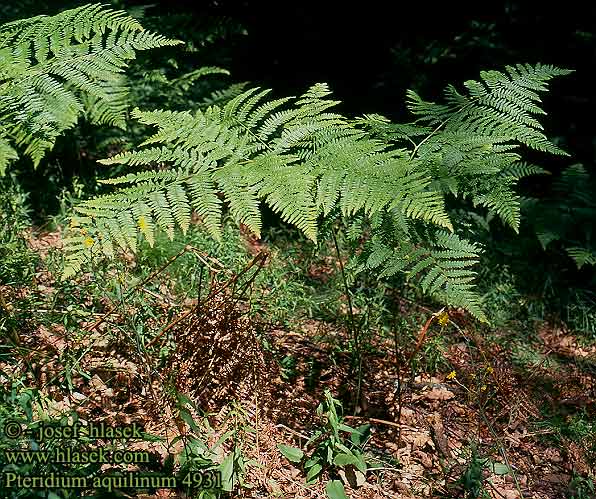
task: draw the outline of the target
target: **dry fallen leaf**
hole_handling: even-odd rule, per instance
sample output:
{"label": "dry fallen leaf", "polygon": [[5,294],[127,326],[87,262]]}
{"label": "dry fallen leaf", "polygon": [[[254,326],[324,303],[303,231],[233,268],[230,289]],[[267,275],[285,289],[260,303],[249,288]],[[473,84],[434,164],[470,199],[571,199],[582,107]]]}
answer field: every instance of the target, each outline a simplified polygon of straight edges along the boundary
{"label": "dry fallen leaf", "polygon": [[366,478],[364,474],[360,471],[356,469],[352,466],[346,466],[346,468],[341,470],[338,472],[344,484],[349,485],[351,488],[356,489],[363,486],[366,482]]}
{"label": "dry fallen leaf", "polygon": [[419,450],[415,450],[412,454],[412,458],[413,457],[419,461],[425,468],[429,469],[433,467],[432,460],[430,456],[426,453]]}
{"label": "dry fallen leaf", "polygon": [[412,443],[412,448],[415,449],[421,449],[428,445],[429,447],[433,446],[431,437],[427,434],[423,433],[419,433],[415,435],[415,436]]}
{"label": "dry fallen leaf", "polygon": [[445,388],[432,388],[431,390],[421,393],[422,394],[412,396],[413,401],[424,399],[432,401],[443,401],[453,399],[455,396],[455,394],[449,390]]}

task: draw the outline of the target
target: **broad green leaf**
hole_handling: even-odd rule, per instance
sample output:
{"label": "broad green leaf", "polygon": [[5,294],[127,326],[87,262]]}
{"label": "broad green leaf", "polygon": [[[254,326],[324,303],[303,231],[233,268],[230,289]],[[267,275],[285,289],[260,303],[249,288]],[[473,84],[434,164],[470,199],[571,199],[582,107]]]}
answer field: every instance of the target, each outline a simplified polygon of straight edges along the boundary
{"label": "broad green leaf", "polygon": [[304,455],[303,451],[300,449],[282,444],[278,444],[278,450],[290,461],[295,463],[299,463],[302,459]]}
{"label": "broad green leaf", "polygon": [[342,467],[350,464],[355,465],[356,465],[358,461],[358,459],[355,455],[346,453],[340,453],[335,456],[334,461],[334,465]]}
{"label": "broad green leaf", "polygon": [[226,491],[231,492],[234,488],[234,452],[228,454],[219,467],[221,474],[221,481],[222,489]]}
{"label": "broad green leaf", "polygon": [[181,409],[180,412],[180,416],[189,426],[194,432],[199,433],[200,433],[200,429],[199,428],[193,419],[190,413],[185,409]]}
{"label": "broad green leaf", "polygon": [[195,407],[191,399],[185,395],[181,393],[180,392],[177,396],[180,405],[183,406],[187,406],[187,405],[194,408]]}
{"label": "broad green leaf", "polygon": [[350,435],[350,439],[354,445],[362,446],[367,441],[370,435],[372,425],[368,424],[365,424],[360,426]]}
{"label": "broad green leaf", "polygon": [[319,464],[314,464],[308,471],[306,477],[306,482],[308,483],[312,483],[318,476],[321,472],[323,467]]}
{"label": "broad green leaf", "polygon": [[510,473],[510,467],[503,463],[493,462],[489,467],[492,472],[497,475],[506,475]]}
{"label": "broad green leaf", "polygon": [[344,453],[348,454],[352,454],[352,451],[347,447],[341,443],[339,442],[336,443],[336,448],[338,449]]}
{"label": "broad green leaf", "polygon": [[202,456],[209,451],[208,447],[205,444],[205,443],[198,439],[191,436],[188,446],[196,456]]}
{"label": "broad green leaf", "polygon": [[368,467],[363,455],[358,452],[354,454],[357,460],[355,464],[358,469],[359,470],[363,473],[365,473]]}
{"label": "broad green leaf", "polygon": [[326,492],[329,499],[348,499],[343,485],[341,481],[337,480],[332,480],[327,483],[326,488]]}

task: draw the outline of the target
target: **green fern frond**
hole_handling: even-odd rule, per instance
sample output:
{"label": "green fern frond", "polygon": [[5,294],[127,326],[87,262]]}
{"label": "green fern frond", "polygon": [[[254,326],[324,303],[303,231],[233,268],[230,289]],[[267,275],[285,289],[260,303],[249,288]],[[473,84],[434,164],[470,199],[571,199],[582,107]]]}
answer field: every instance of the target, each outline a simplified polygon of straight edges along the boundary
{"label": "green fern frond", "polygon": [[507,66],[505,72],[493,71],[481,72],[480,81],[467,81],[464,85],[468,93],[460,93],[451,85],[445,91],[446,104],[436,104],[423,101],[415,92],[408,92],[409,108],[418,118],[419,122],[435,128],[419,142],[414,151],[421,167],[433,180],[429,187],[457,197],[471,197],[476,205],[485,206],[495,211],[502,221],[517,231],[520,223],[520,210],[519,197],[515,192],[515,184],[521,177],[545,172],[541,169],[521,162],[521,156],[516,150],[521,145],[556,154],[566,154],[546,138],[536,116],[545,114],[541,107],[540,92],[546,91],[548,82],[553,78],[571,72],[550,66],[538,64],[534,66],[528,65]]}
{"label": "green fern frond", "polygon": [[[115,11],[100,5],[87,5],[52,16],[41,16],[0,26],[0,134],[23,151],[37,166],[47,150],[52,148],[57,137],[67,129],[73,127],[84,112],[92,123],[105,124],[122,127],[128,105],[128,89],[127,80],[122,73],[137,51],[182,43],[144,30],[138,22],[122,11]],[[14,154],[9,158],[4,155],[4,161],[15,159]]]}
{"label": "green fern frond", "polygon": [[530,164],[522,161],[511,164],[511,165],[503,170],[501,174],[503,177],[507,177],[511,178],[515,180],[519,180],[526,177],[534,175],[550,175],[550,172],[536,165]]}
{"label": "green fern frond", "polygon": [[542,172],[539,168],[521,162],[520,145],[553,152],[561,152],[546,139],[535,116],[541,114],[539,95],[551,78],[567,72],[550,66],[509,66],[506,73],[482,72],[480,82],[466,82],[466,96],[448,87],[446,104],[426,103],[411,91],[408,95],[411,108],[422,124],[394,125],[376,114],[352,121],[333,111],[338,102],[331,99],[328,86],[317,83],[299,98],[271,98],[269,90],[253,88],[192,113],[161,110],[132,112],[134,119],[157,130],[135,150],[121,153],[101,163],[128,165],[134,172],[103,182],[116,186],[116,192],[79,204],[67,248],[67,275],[77,271],[88,258],[115,253],[117,247],[134,249],[142,236],[152,245],[158,229],[172,237],[176,228],[187,231],[194,210],[215,239],[220,237],[224,209],[258,235],[261,229],[260,204],[265,203],[314,242],[318,238],[319,220],[329,229],[332,218],[341,217],[351,226],[350,239],[358,241],[358,231],[367,240],[357,269],[376,269],[382,278],[400,272],[420,283],[421,290],[445,303],[467,309],[480,320],[485,320],[481,298],[473,288],[480,247],[455,235],[445,204],[446,195],[468,198],[496,213],[509,226],[518,229],[520,200],[514,186],[521,177]]}
{"label": "green fern frond", "polygon": [[208,75],[220,74],[221,75],[230,75],[229,71],[219,67],[211,66],[205,66],[195,70],[191,71],[175,79],[170,82],[175,88],[186,92],[196,81]]}
{"label": "green fern frond", "polygon": [[[103,241],[112,238],[115,228],[101,221],[116,217],[119,209],[131,213],[136,204],[142,204],[146,230],[142,230],[133,223],[127,229],[127,234],[143,234],[151,243],[154,227],[163,229],[171,236],[176,225],[184,231],[189,225],[191,208],[200,214],[214,236],[218,235],[224,199],[234,219],[259,235],[261,227],[260,203],[265,202],[285,220],[298,228],[313,241],[317,239],[317,223],[320,211],[327,216],[337,205],[346,217],[362,210],[370,216],[385,209],[400,212],[406,217],[423,220],[452,229],[441,195],[429,188],[429,180],[411,164],[406,150],[389,148],[384,142],[371,138],[339,114],[327,111],[338,102],[326,99],[330,92],[325,85],[316,85],[298,99],[286,98],[267,100],[268,90],[251,89],[231,100],[224,107],[214,106],[196,112],[148,111],[133,110],[132,115],[143,124],[157,127],[157,131],[144,142],[139,150],[122,153],[101,162],[105,164],[125,164],[141,170],[103,183],[129,186],[112,195],[100,198],[102,202],[83,202],[76,210],[91,218],[89,232],[101,233]],[[138,218],[139,213],[131,217],[120,217],[121,223]],[[168,169],[154,170],[155,165],[166,165]],[[165,213],[158,209],[159,202],[166,206]],[[119,238],[118,245],[127,239]]]}
{"label": "green fern frond", "polygon": [[581,164],[575,164],[569,166],[563,170],[560,177],[554,183],[554,189],[557,194],[567,197],[577,208],[577,204],[586,206],[591,208],[596,209],[596,201],[594,198],[594,186],[589,174],[585,167]]}
{"label": "green fern frond", "polygon": [[[526,208],[527,220],[533,227],[538,240],[544,250],[551,249],[563,249],[567,255],[573,259],[578,268],[587,265],[595,265],[595,253],[593,248],[594,234],[594,220],[596,216],[596,201],[594,197],[595,187],[593,179],[588,170],[581,164],[575,164],[567,167],[553,183],[552,197],[544,199],[532,199],[526,202]],[[548,248],[553,241],[558,241],[556,248]]]}
{"label": "green fern frond", "polygon": [[235,83],[223,89],[214,91],[207,97],[203,99],[201,107],[218,106],[224,105],[228,102],[242,93],[245,89],[249,82],[241,82],[239,83]]}
{"label": "green fern frond", "polygon": [[567,247],[566,250],[567,254],[574,260],[579,270],[583,265],[596,265],[596,251],[589,248],[581,247]]}
{"label": "green fern frond", "polygon": [[390,241],[376,238],[372,238],[366,257],[366,268],[379,271],[379,276],[391,276],[401,272],[411,279],[417,279],[422,291],[452,306],[465,308],[479,320],[486,322],[487,318],[483,310],[483,300],[475,290],[474,281],[477,273],[472,269],[478,263],[480,250],[478,245],[463,240],[455,234],[442,231],[438,231],[435,235],[423,241],[414,241],[393,236]]}
{"label": "green fern frond", "polygon": [[487,182],[482,186],[482,191],[473,195],[472,200],[476,206],[484,206],[495,212],[505,224],[509,225],[517,233],[519,232],[520,218],[521,218],[520,209],[520,198],[514,190],[512,177],[507,177],[499,181]]}
{"label": "green fern frond", "polygon": [[548,140],[542,132],[542,127],[533,115],[545,113],[540,106],[541,100],[538,92],[545,92],[548,88],[548,81],[555,77],[569,74],[571,71],[547,65],[520,65],[506,66],[506,73],[495,71],[481,71],[481,81],[467,81],[464,85],[468,91],[467,95],[461,94],[451,85],[445,89],[446,105],[441,105],[424,102],[415,92],[409,91],[408,96],[410,110],[424,122],[442,127],[446,130],[473,135],[505,137],[509,140],[539,150],[563,155],[567,154]]}
{"label": "green fern frond", "polygon": [[355,124],[365,127],[373,135],[387,141],[408,141],[412,142],[415,138],[428,135],[432,132],[432,128],[411,124],[399,124],[393,123],[385,117],[377,114],[366,115],[362,118],[355,120]]}

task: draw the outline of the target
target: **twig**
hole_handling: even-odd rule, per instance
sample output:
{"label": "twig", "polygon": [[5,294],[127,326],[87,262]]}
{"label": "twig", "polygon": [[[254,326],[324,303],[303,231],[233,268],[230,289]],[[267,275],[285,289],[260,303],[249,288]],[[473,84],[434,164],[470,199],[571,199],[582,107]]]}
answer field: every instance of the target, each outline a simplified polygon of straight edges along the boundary
{"label": "twig", "polygon": [[168,298],[143,286],[141,290],[146,293],[169,305],[177,307],[180,305],[174,302],[173,302]]}
{"label": "twig", "polygon": [[188,310],[165,326],[156,336],[145,345],[145,348],[149,348],[154,344],[170,329],[183,320],[196,310],[193,308]]}
{"label": "twig", "polygon": [[[194,249],[189,245],[188,245],[177,254],[172,257],[165,263],[160,267],[149,275],[139,283],[132,288],[123,298],[123,300],[127,298],[137,289],[142,287],[156,276],[160,274],[164,270],[178,258],[189,251]],[[89,327],[85,328],[86,331],[92,331],[105,321],[109,315],[111,315],[116,307],[116,305],[112,305],[108,311],[99,319],[95,323]]]}
{"label": "twig", "polygon": [[369,421],[377,424],[381,424],[391,426],[398,428],[402,428],[400,427],[403,426],[398,423],[380,419],[370,417],[350,416],[348,415],[343,417],[346,419],[361,419]]}
{"label": "twig", "polygon": [[310,437],[307,436],[290,428],[283,424],[280,423],[275,426],[279,428],[281,428],[280,427],[285,429],[291,433],[304,439],[308,441]]}

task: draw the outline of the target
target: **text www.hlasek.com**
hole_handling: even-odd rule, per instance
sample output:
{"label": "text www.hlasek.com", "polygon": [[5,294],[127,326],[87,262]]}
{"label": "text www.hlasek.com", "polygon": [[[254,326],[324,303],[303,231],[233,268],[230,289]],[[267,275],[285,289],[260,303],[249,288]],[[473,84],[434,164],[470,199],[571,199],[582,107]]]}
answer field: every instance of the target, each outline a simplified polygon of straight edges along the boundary
{"label": "text www.hlasek.com", "polygon": [[3,452],[6,464],[44,464],[53,463],[76,464],[135,464],[148,463],[150,456],[146,451],[114,450],[107,450],[103,448],[99,448],[87,451],[78,451],[74,449],[66,448],[62,449],[55,449],[51,451],[24,451],[16,450]]}

